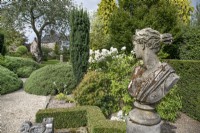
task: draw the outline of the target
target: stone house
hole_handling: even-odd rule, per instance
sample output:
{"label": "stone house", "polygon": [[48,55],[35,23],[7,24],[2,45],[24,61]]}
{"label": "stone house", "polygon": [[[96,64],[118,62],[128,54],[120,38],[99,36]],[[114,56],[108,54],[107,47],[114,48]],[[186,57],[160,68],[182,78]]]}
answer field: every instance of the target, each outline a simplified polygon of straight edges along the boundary
{"label": "stone house", "polygon": [[55,46],[57,45],[64,47],[69,48],[69,40],[68,38],[70,37],[63,37],[59,34],[55,33],[57,32],[51,31],[50,34],[46,34],[42,39],[41,42],[41,46],[44,47],[49,48],[53,50],[55,50]]}
{"label": "stone house", "polygon": [[[51,31],[50,34],[46,34],[43,38],[42,36],[41,42],[41,46],[44,47],[54,50],[55,50],[55,46],[57,45],[67,48],[69,48],[69,36],[65,37],[61,37],[61,35],[56,33],[55,31]],[[37,50],[37,40],[36,37],[32,43],[31,43],[30,47],[30,51],[32,54],[36,52]]]}

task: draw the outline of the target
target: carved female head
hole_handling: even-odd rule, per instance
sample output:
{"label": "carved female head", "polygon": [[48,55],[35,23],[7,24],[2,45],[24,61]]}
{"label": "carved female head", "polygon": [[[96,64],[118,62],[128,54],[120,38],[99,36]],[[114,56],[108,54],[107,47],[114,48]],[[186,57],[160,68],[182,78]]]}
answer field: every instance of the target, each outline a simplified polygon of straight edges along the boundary
{"label": "carved female head", "polygon": [[137,58],[141,58],[142,54],[143,51],[147,48],[154,52],[156,54],[158,53],[161,47],[160,43],[162,42],[166,44],[170,44],[172,41],[172,35],[168,33],[164,34],[161,34],[157,31],[150,28],[146,28],[141,30],[136,30],[136,32],[134,36],[133,37],[133,43],[135,47],[134,50],[136,52],[136,56]]}

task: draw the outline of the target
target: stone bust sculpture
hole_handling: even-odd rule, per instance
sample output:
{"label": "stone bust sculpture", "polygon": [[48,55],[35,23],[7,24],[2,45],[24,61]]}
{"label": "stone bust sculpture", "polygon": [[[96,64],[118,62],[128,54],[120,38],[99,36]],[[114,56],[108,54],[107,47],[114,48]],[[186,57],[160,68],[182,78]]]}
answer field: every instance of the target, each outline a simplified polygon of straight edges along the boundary
{"label": "stone bust sculpture", "polygon": [[162,122],[160,116],[156,113],[155,109],[155,105],[164,97],[175,84],[179,80],[179,76],[175,72],[173,68],[167,63],[161,63],[157,55],[161,48],[161,41],[165,44],[172,44],[172,35],[167,33],[165,34],[161,34],[157,31],[150,28],[146,28],[141,30],[136,30],[134,37],[133,35],[133,40],[134,50],[137,58],[143,60],[143,65],[135,67],[132,79],[128,87],[128,90],[131,96],[135,97],[134,108],[129,113],[129,115],[126,120],[127,128],[127,133],[161,133],[161,128]]}
{"label": "stone bust sculpture", "polygon": [[136,56],[136,58],[144,60],[143,61],[143,66],[139,66],[135,68],[133,76],[128,88],[130,94],[134,97],[135,97],[138,102],[146,104],[153,104],[159,101],[169,92],[170,88],[172,88],[179,79],[179,76],[177,75],[172,67],[166,63],[161,63],[158,58],[157,54],[160,50],[161,46],[160,43],[162,42],[165,44],[171,44],[172,42],[172,35],[168,33],[164,34],[161,34],[157,31],[150,28],[146,28],[141,30],[136,30],[136,32],[134,36],[133,37],[133,41],[134,49]]}

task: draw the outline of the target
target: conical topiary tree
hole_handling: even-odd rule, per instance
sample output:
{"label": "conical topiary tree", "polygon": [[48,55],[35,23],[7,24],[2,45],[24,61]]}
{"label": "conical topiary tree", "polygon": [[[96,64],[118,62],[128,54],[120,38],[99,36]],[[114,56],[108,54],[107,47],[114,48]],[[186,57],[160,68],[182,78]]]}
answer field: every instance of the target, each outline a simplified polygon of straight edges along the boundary
{"label": "conical topiary tree", "polygon": [[72,10],[70,17],[70,30],[71,28],[70,35],[70,58],[72,65],[74,74],[78,84],[82,78],[84,74],[85,73],[86,73],[88,67],[89,51],[89,36],[90,24],[89,20],[88,13],[82,9],[81,9],[76,8]]}

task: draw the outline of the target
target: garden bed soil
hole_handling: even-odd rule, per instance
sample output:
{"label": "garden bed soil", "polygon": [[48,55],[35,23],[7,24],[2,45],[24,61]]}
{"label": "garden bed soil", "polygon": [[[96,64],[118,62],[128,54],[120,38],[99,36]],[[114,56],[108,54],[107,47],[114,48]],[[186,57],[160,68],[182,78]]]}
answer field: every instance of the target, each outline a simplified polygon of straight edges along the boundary
{"label": "garden bed soil", "polygon": [[55,96],[51,96],[51,98],[50,98],[46,108],[66,108],[75,107],[76,105],[76,103],[72,103],[66,102],[63,100],[57,100],[56,101]]}

